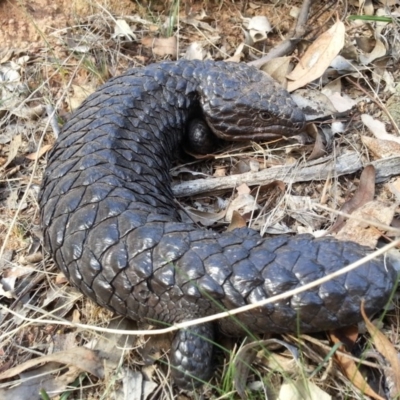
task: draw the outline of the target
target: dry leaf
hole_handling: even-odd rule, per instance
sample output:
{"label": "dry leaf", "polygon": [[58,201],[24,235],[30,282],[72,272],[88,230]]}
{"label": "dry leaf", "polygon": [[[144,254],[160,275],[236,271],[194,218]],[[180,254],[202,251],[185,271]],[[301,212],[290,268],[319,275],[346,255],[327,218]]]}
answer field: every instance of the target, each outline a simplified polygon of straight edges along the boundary
{"label": "dry leaf", "polygon": [[18,107],[12,110],[9,110],[12,114],[17,116],[18,117],[28,120],[32,119],[36,120],[45,113],[45,106],[41,104],[40,104],[34,107],[26,107],[24,106]]}
{"label": "dry leaf", "polygon": [[316,385],[311,381],[297,380],[299,381],[293,382],[285,383],[281,386],[278,398],[277,400],[331,400],[332,398],[329,394],[325,392]]}
{"label": "dry leaf", "polygon": [[388,140],[377,139],[365,136],[361,136],[361,140],[368,149],[377,159],[388,158],[388,157],[400,155],[400,144],[394,141]]}
{"label": "dry leaf", "polygon": [[397,202],[400,203],[400,178],[396,178],[387,184],[388,187],[391,193],[395,195],[396,199]]}
{"label": "dry leaf", "polygon": [[[272,29],[271,25],[267,17],[263,16],[256,16],[254,17],[253,17],[247,21],[246,22],[246,26],[248,30],[254,30],[262,32],[270,32]],[[243,19],[246,20],[246,19],[247,18]]]}
{"label": "dry leaf", "polygon": [[[234,365],[234,374],[233,379],[235,388],[242,399],[246,399],[245,387],[248,375],[252,364],[256,357],[258,350],[266,351],[268,359],[272,356],[271,351],[282,347],[286,348],[293,357],[291,360],[299,363],[300,358],[297,348],[279,339],[267,339],[265,340],[257,340],[242,346],[235,356]],[[280,366],[277,366],[277,370],[285,371]]]}
{"label": "dry leaf", "polygon": [[248,30],[248,33],[251,39],[252,43],[256,43],[265,40],[267,37],[267,33],[272,30],[271,24],[265,16],[256,16],[249,19],[244,17],[244,23]]}
{"label": "dry leaf", "polygon": [[131,41],[136,40],[136,37],[132,30],[126,21],[122,19],[117,19],[115,22],[114,33],[112,36],[113,38],[124,39],[127,41]]}
{"label": "dry leaf", "polygon": [[245,43],[241,43],[237,48],[235,51],[234,55],[226,59],[227,62],[240,62],[241,59],[243,55],[243,51],[245,46]]}
{"label": "dry leaf", "polygon": [[324,117],[329,116],[336,113],[337,111],[328,97],[319,90],[305,89],[300,89],[293,93],[292,97],[295,102],[302,110],[306,114],[306,119],[312,121],[315,119]]}
{"label": "dry leaf", "polygon": [[224,167],[216,167],[214,174],[213,172],[213,177],[225,177],[226,175],[226,168]]}
{"label": "dry leaf", "polygon": [[10,290],[6,287],[4,286],[3,282],[0,282],[0,296],[10,299],[13,299],[15,295],[14,296],[14,291]]}
{"label": "dry leaf", "polygon": [[58,273],[60,274],[57,274],[55,279],[55,283],[59,285],[64,284],[68,282],[68,280],[63,273]]}
{"label": "dry leaf", "polygon": [[226,210],[221,210],[221,211],[217,213],[202,211],[192,207],[184,207],[185,211],[194,222],[202,224],[204,226],[211,226],[216,222],[221,220],[225,217],[226,213]]}
{"label": "dry leaf", "polygon": [[[393,93],[393,95],[387,100],[385,105],[387,110],[390,114],[397,125],[399,128],[400,124],[400,83],[398,83],[395,87]],[[381,118],[383,121],[389,123],[389,119],[386,114],[383,114]]]}
{"label": "dry leaf", "polygon": [[[368,202],[372,201],[375,195],[375,169],[372,165],[368,165],[370,166],[365,167],[361,175],[360,180],[360,184],[353,197],[342,205],[341,210],[343,212],[349,214],[361,207]],[[339,215],[334,225],[331,227],[330,232],[334,233],[339,232],[345,223],[345,217],[340,215]]]}
{"label": "dry leaf", "polygon": [[226,211],[225,221],[231,222],[232,216],[234,211],[238,211],[241,215],[252,212],[259,209],[259,207],[253,196],[249,194],[241,194],[232,201],[229,205]]}
{"label": "dry leaf", "polygon": [[254,163],[258,164],[258,169],[256,170],[259,170],[259,164],[256,160],[246,159],[243,158],[238,161],[231,169],[231,175],[239,174],[243,174],[251,171],[255,172],[252,167],[257,167]]}
{"label": "dry leaf", "polygon": [[391,366],[391,370],[390,374],[392,379],[395,386],[391,388],[391,398],[398,398],[400,391],[400,361],[398,357],[398,351],[384,334],[373,324],[371,322],[365,313],[364,306],[364,300],[361,307],[361,312],[367,329],[371,336],[371,339],[377,350],[384,356]]}
{"label": "dry leaf", "polygon": [[[119,368],[121,361],[124,357],[124,354],[128,351],[127,349],[134,347],[136,340],[136,336],[129,335],[104,332],[100,335],[93,338],[93,341],[88,343],[85,347],[91,347],[93,352],[101,359],[101,364],[104,368],[104,373],[107,378],[111,375],[115,373],[115,369]],[[130,330],[137,329],[137,325],[134,321],[126,319],[122,317],[118,317],[111,320],[107,327],[108,329]]]}
{"label": "dry leaf", "polygon": [[364,14],[366,15],[370,15],[370,16],[374,15],[374,8],[372,0],[363,0],[361,7],[363,4],[364,10]]}
{"label": "dry leaf", "polygon": [[202,46],[200,42],[194,42],[190,43],[186,50],[184,58],[190,60],[203,60],[206,52],[205,51]]}
{"label": "dry leaf", "polygon": [[22,136],[23,135],[19,134],[14,136],[9,146],[9,150],[8,157],[6,163],[1,167],[4,169],[12,162],[17,155],[20,147],[22,143]]}
{"label": "dry leaf", "polygon": [[383,42],[379,40],[377,40],[374,48],[371,53],[370,53],[366,55],[360,54],[360,60],[361,64],[366,65],[370,64],[373,61],[378,58],[382,57],[386,55],[387,50]]}
{"label": "dry leaf", "polygon": [[288,90],[291,92],[322,76],[334,58],[337,56],[344,45],[345,33],[345,27],[342,21],[337,21],[330,29],[322,34],[308,49],[296,67],[287,77],[293,82],[288,81]]}
{"label": "dry leaf", "polygon": [[286,86],[287,82],[287,75],[290,70],[291,64],[290,62],[292,58],[290,57],[277,57],[265,63],[260,69],[265,72],[281,84],[281,85]]}
{"label": "dry leaf", "polygon": [[237,192],[238,195],[247,194],[249,194],[251,191],[247,184],[243,183],[241,185],[236,188]]}
{"label": "dry leaf", "polygon": [[336,92],[331,94],[327,95],[331,102],[338,112],[342,113],[350,110],[357,105],[356,101],[347,96],[342,96],[340,93]]}
{"label": "dry leaf", "polygon": [[[338,93],[342,93],[342,81],[339,77],[338,79],[335,79],[326,84],[321,91],[321,92],[327,96],[329,96],[336,92]],[[337,56],[331,65],[337,60],[339,56]]]}
{"label": "dry leaf", "polygon": [[177,56],[177,40],[175,36],[172,36],[168,38],[156,38],[146,37],[142,38],[141,43],[147,47],[151,47],[154,54],[161,56],[171,55],[176,58]]}
{"label": "dry leaf", "polygon": [[233,211],[231,221],[227,229],[225,230],[228,232],[232,231],[235,229],[242,228],[247,226],[246,221],[241,215],[239,212],[235,211]]}
{"label": "dry leaf", "polygon": [[14,210],[18,209],[19,191],[17,190],[12,189],[7,199],[6,200],[6,209],[10,210]]}
{"label": "dry leaf", "polygon": [[339,240],[347,240],[356,242],[362,245],[371,247],[372,248],[376,247],[377,241],[382,235],[381,230],[373,225],[365,221],[375,221],[380,224],[388,225],[389,226],[393,218],[397,205],[395,204],[386,204],[383,202],[375,200],[367,203],[363,206],[352,213],[352,218],[347,221],[345,225],[336,236]]}
{"label": "dry leaf", "polygon": [[63,352],[54,353],[49,355],[36,358],[27,361],[0,374],[0,380],[2,380],[10,378],[20,374],[24,371],[40,364],[54,362],[56,363],[75,366],[100,378],[104,378],[104,372],[102,360],[98,357],[97,353],[84,347],[76,347]]}
{"label": "dry leaf", "polygon": [[[334,355],[336,361],[343,372],[352,383],[356,387],[364,394],[373,398],[377,400],[385,400],[374,391],[372,389],[365,380],[361,373],[359,372],[359,368],[354,361],[350,358],[336,352]],[[341,343],[339,339],[336,336],[334,332],[331,332],[329,336],[334,344]],[[346,349],[342,346],[339,348],[342,352],[347,353]]]}
{"label": "dry leaf", "polygon": [[400,143],[400,138],[393,135],[387,133],[386,128],[384,123],[378,120],[367,114],[362,114],[361,119],[364,124],[374,136],[378,139],[386,140],[395,142]]}
{"label": "dry leaf", "polygon": [[64,373],[59,371],[59,364],[53,363],[49,363],[31,371],[27,371],[20,374],[20,378],[16,385],[10,382],[9,387],[4,388],[0,388],[0,398],[5,400],[38,399],[38,393],[42,390],[48,393],[61,393],[65,392],[71,382],[75,381],[82,371],[75,367],[70,367]]}
{"label": "dry leaf", "polygon": [[211,25],[204,21],[205,19],[212,20],[214,19],[207,17],[206,13],[202,9],[203,13],[194,17],[181,18],[181,22],[188,24],[200,29],[202,31],[207,31],[213,34],[214,34],[218,31],[217,30],[211,26]]}
{"label": "dry leaf", "polygon": [[34,153],[31,153],[26,156],[27,159],[33,160],[38,159],[41,157],[53,147],[52,145],[43,145],[40,150]]}
{"label": "dry leaf", "polygon": [[[358,327],[357,325],[350,325],[350,326],[337,329],[333,331],[328,332],[329,336],[333,335],[338,341],[342,342],[344,346],[348,349],[349,349],[353,348],[359,336]],[[330,340],[334,341],[333,339]]]}
{"label": "dry leaf", "polygon": [[315,160],[324,156],[327,154],[326,148],[324,143],[324,139],[323,137],[315,126],[314,124],[308,124],[307,129],[307,133],[311,135],[315,140],[314,145],[312,152],[308,158],[307,161]]}
{"label": "dry leaf", "polygon": [[125,367],[121,369],[123,389],[123,397],[119,398],[121,400],[146,400],[158,385],[155,382],[143,379],[143,375],[137,371],[133,371],[130,369]]}
{"label": "dry leaf", "polygon": [[71,111],[75,110],[94,90],[93,86],[87,85],[72,85],[73,90],[73,94],[69,98],[69,103]]}

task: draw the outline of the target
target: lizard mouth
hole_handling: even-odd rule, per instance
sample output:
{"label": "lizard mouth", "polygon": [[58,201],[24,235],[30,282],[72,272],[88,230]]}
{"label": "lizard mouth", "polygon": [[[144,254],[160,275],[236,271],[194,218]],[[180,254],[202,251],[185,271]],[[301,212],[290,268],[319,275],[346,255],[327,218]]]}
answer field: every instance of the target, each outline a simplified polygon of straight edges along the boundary
{"label": "lizard mouth", "polygon": [[274,139],[285,137],[286,138],[299,134],[305,125],[304,116],[301,121],[295,122],[290,122],[286,124],[274,124],[267,127],[263,126],[253,126],[241,127],[238,125],[228,125],[222,124],[217,126],[212,124],[207,120],[207,122],[214,134],[219,138],[230,141],[241,141],[252,140],[256,141]]}

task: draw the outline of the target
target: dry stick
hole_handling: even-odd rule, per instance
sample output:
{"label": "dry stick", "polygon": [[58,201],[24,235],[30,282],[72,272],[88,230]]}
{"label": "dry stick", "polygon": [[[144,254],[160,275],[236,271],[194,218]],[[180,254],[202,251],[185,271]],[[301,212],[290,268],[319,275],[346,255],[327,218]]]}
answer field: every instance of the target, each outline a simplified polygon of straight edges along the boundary
{"label": "dry stick", "polygon": [[0,308],[12,314],[25,321],[37,323],[57,325],[61,325],[99,332],[103,332],[119,334],[134,335],[156,335],[163,334],[180,329],[185,329],[192,326],[209,322],[228,317],[245,312],[249,311],[256,308],[283,300],[313,288],[355,269],[367,262],[372,260],[400,244],[400,239],[398,239],[380,249],[345,267],[333,273],[329,274],[322,278],[313,281],[309,283],[275,296],[263,300],[253,304],[249,304],[235,309],[196,319],[175,324],[167,328],[151,330],[126,330],[110,329],[65,321],[60,318],[60,320],[47,320],[40,318],[34,319],[23,316],[14,311],[9,310],[8,308],[0,304]]}
{"label": "dry stick", "polygon": [[[261,171],[227,176],[218,178],[198,179],[173,185],[172,189],[175,197],[183,197],[192,196],[213,191],[231,189],[245,183],[249,186],[260,185],[264,185],[274,180],[281,180],[286,183],[306,182],[313,181],[319,181],[327,179],[333,173],[336,177],[357,172],[364,167],[358,152],[352,152],[343,154],[334,159],[330,156],[304,163],[302,166],[297,163],[269,168]],[[384,159],[377,160],[370,163],[376,168],[376,182],[381,182],[392,176],[400,174],[400,156],[394,156]]]}
{"label": "dry stick", "polygon": [[257,60],[249,62],[248,64],[259,68],[268,61],[275,58],[283,56],[290,53],[294,50],[298,43],[303,38],[305,31],[305,27],[307,22],[308,16],[312,1],[310,0],[304,0],[298,17],[296,23],[295,27],[289,33],[289,39],[285,40],[276,47],[271,50],[267,55]]}
{"label": "dry stick", "polygon": [[298,162],[288,165],[273,167],[256,172],[249,172],[241,174],[237,174],[224,177],[204,179],[198,179],[173,185],[172,189],[175,197],[193,196],[194,195],[217,190],[234,188],[245,182],[248,186],[257,185],[263,185],[269,183],[274,180],[281,180],[286,183],[290,183],[320,180],[326,179],[329,174],[333,173],[338,176],[355,172],[362,168],[362,163],[360,157],[356,152],[351,152],[340,156],[335,159],[331,156],[307,162],[302,165]]}
{"label": "dry stick", "polygon": [[400,129],[396,122],[390,113],[384,105],[380,100],[379,97],[377,98],[373,96],[367,91],[358,83],[352,79],[348,77],[345,77],[346,80],[355,86],[372,100],[387,116],[389,119],[393,127],[396,131],[399,136],[400,134]]}

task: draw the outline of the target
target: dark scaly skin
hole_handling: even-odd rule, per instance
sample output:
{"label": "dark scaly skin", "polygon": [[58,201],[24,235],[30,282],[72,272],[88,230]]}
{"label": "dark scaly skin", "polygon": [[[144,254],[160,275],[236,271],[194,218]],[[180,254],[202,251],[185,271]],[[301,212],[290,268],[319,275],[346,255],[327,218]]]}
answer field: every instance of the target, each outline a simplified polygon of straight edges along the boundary
{"label": "dark scaly skin", "polygon": [[[295,135],[304,122],[304,117],[286,92],[260,72],[243,64],[215,62],[180,61],[153,65],[130,71],[109,81],[85,101],[69,120],[50,155],[39,198],[46,248],[72,284],[97,303],[134,320],[170,324],[242,306],[289,290],[342,268],[365,255],[369,249],[350,242],[340,242],[332,238],[314,239],[311,235],[283,236],[263,240],[256,231],[244,228],[221,234],[180,222],[170,186],[169,168],[179,148],[188,119],[198,115],[201,106],[205,118],[217,136],[230,139],[259,139]],[[395,270],[380,258],[320,286],[286,300],[241,314],[236,317],[254,333],[274,332],[321,331],[349,325],[360,320],[360,300],[364,297],[368,314],[379,311],[387,300],[395,283]],[[193,384],[188,374],[207,381],[212,372],[212,347],[206,339],[213,339],[214,325],[210,323],[181,331],[175,336],[171,355],[174,379],[179,386],[189,388]],[[233,335],[242,334],[241,329],[230,317],[217,322],[221,330]]]}

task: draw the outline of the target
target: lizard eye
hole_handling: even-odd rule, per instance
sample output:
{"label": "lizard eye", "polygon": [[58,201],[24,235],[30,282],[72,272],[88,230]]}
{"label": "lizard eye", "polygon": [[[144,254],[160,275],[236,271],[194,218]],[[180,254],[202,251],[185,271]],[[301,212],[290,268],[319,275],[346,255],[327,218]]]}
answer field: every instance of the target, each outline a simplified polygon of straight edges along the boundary
{"label": "lizard eye", "polygon": [[271,119],[271,117],[270,113],[264,111],[259,113],[260,117],[260,118],[267,121]]}

